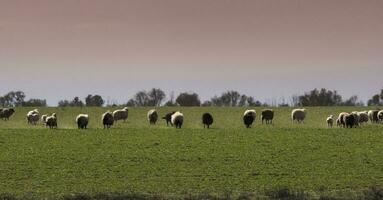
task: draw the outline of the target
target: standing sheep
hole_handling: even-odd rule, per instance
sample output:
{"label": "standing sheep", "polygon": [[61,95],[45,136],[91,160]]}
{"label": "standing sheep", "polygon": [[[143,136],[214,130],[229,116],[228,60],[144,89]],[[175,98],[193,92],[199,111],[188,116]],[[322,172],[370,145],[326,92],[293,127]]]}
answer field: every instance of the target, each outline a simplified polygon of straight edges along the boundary
{"label": "standing sheep", "polygon": [[147,118],[149,122],[151,125],[155,125],[156,121],[157,123],[158,116],[157,111],[154,109],[150,110],[149,110],[147,114]]}
{"label": "standing sheep", "polygon": [[4,120],[4,121],[8,121],[11,116],[12,116],[15,111],[13,108],[2,108],[4,109],[0,109],[0,118]]}
{"label": "standing sheep", "polygon": [[89,122],[89,115],[87,114],[79,114],[76,118],[76,122],[78,126],[78,129],[87,129],[87,126]]}
{"label": "standing sheep", "polygon": [[261,115],[262,125],[265,119],[266,123],[267,124],[271,124],[273,123],[274,111],[271,109],[266,109],[262,111]]}
{"label": "standing sheep", "polygon": [[378,120],[381,124],[383,121],[383,111],[379,111],[377,115]]}
{"label": "standing sheep", "polygon": [[124,107],[123,109],[119,110],[115,110],[113,113],[113,117],[116,122],[120,120],[123,120],[125,122],[128,118],[128,114],[129,110],[128,107]]}
{"label": "standing sheep", "polygon": [[352,127],[356,126],[355,121],[356,123],[355,116],[356,115],[347,113],[346,115],[343,115],[343,120],[345,123],[345,127],[348,128],[354,128]]}
{"label": "standing sheep", "polygon": [[243,121],[246,127],[246,128],[250,128],[251,124],[252,125],[256,118],[256,111],[254,110],[246,110],[243,115]]}
{"label": "standing sheep", "polygon": [[175,125],[175,127],[180,129],[183,124],[184,119],[184,115],[180,112],[178,111],[174,113],[171,117],[171,123]]}
{"label": "standing sheep", "polygon": [[57,128],[57,117],[56,113],[53,113],[52,116],[48,116],[46,119],[46,127],[49,127],[50,129]]}
{"label": "standing sheep", "polygon": [[378,123],[378,114],[379,110],[370,110],[369,112],[368,110],[368,115],[369,119],[371,122],[372,123]]}
{"label": "standing sheep", "polygon": [[172,127],[173,125],[171,121],[171,116],[176,112],[174,111],[169,113],[168,113],[163,117],[161,118],[166,120],[167,127],[169,124],[169,122]]}
{"label": "standing sheep", "polygon": [[357,127],[359,126],[359,116],[357,111],[354,111],[350,113],[354,116],[354,126]]}
{"label": "standing sheep", "polygon": [[298,123],[303,122],[306,116],[306,109],[294,109],[291,114],[292,122],[294,122],[296,120]]}
{"label": "standing sheep", "polygon": [[327,122],[327,126],[329,127],[333,127],[333,115],[329,115],[331,116],[327,117],[326,122]]}
{"label": "standing sheep", "polygon": [[204,113],[202,116],[202,122],[204,126],[204,129],[206,126],[209,130],[211,124],[213,123],[213,118],[211,114],[209,113]]}
{"label": "standing sheep", "polygon": [[104,128],[104,129],[107,128],[109,129],[114,123],[114,121],[113,114],[109,111],[108,111],[102,115],[102,120]]}
{"label": "standing sheep", "polygon": [[344,116],[349,114],[345,112],[341,112],[338,117],[337,122],[337,126],[338,124],[338,120],[339,122],[339,126],[341,127],[345,127],[346,123],[345,125]]}
{"label": "standing sheep", "polygon": [[37,123],[40,119],[40,115],[38,109],[36,109],[28,112],[26,117],[28,125],[29,124],[31,124],[36,125]]}

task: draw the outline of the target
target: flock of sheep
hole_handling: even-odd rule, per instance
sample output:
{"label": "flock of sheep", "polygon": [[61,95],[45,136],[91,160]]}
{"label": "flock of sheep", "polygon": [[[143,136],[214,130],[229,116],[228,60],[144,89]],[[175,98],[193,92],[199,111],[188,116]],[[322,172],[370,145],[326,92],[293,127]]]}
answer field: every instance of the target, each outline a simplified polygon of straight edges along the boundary
{"label": "flock of sheep", "polygon": [[[341,127],[350,128],[359,126],[360,124],[368,122],[369,120],[373,123],[383,122],[383,110],[371,110],[369,111],[360,111],[362,112],[355,111],[350,113],[344,112],[340,113],[336,121],[337,126]],[[57,117],[56,112],[50,115],[46,114],[40,116],[39,109],[35,109],[28,112],[26,116],[27,122],[28,124],[35,125],[41,120],[44,125],[52,129],[57,127]],[[112,112],[108,111],[102,115],[102,121],[104,129],[112,127],[115,122],[120,120],[127,121],[129,110],[126,106],[125,108]],[[175,126],[177,128],[181,128],[184,121],[184,114],[178,111],[174,111],[166,114],[162,119],[166,120],[167,125]],[[243,124],[249,129],[256,119],[256,110],[246,110],[243,115]],[[291,113],[291,118],[293,123],[295,122],[300,123],[304,121],[306,117],[306,109],[294,109]],[[271,109],[264,109],[261,113],[261,119],[262,123],[271,124],[273,123],[274,115],[274,111]],[[80,114],[76,117],[75,121],[79,129],[86,129],[89,122],[89,114]],[[13,108],[4,108],[0,110],[0,118],[8,121],[15,111]],[[158,117],[156,109],[148,110],[147,117],[148,122],[152,125],[156,124]],[[205,128],[209,128],[213,123],[213,116],[209,113],[204,113],[202,116],[202,122]],[[326,120],[328,126],[332,127],[334,122],[333,115],[329,115]]]}
{"label": "flock of sheep", "polygon": [[[383,110],[370,110],[368,111],[354,111],[350,113],[345,112],[341,112],[336,120],[336,125],[341,127],[350,128],[359,126],[360,124],[367,123],[370,119],[371,123],[378,123],[383,121]],[[326,120],[329,127],[333,127],[333,115],[330,115]]]}

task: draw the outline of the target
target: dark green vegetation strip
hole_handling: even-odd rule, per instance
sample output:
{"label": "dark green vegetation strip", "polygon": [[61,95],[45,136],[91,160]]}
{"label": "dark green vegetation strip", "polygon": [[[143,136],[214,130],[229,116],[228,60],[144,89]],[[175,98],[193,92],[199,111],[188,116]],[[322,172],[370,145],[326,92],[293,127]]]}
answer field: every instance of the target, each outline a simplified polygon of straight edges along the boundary
{"label": "dark green vegetation strip", "polygon": [[[366,125],[355,129],[327,128],[325,122],[326,115],[342,111],[351,111],[359,108],[308,108],[308,120],[303,124],[290,124],[289,109],[276,110],[277,117],[273,126],[260,125],[259,118],[253,129],[245,129],[241,121],[242,108],[177,108],[184,111],[186,123],[184,128],[180,130],[165,126],[163,121],[158,125],[150,127],[145,118],[147,109],[143,108],[132,109],[129,121],[125,123],[121,122],[110,130],[102,130],[99,116],[103,110],[98,108],[88,108],[83,110],[75,109],[58,110],[59,124],[63,128],[56,130],[48,130],[41,126],[33,127],[26,126],[24,110],[20,111],[8,122],[0,122],[0,192],[18,198],[47,198],[78,197],[70,194],[87,194],[84,196],[96,198],[98,194],[122,194],[137,194],[137,197],[156,198],[204,198],[203,194],[209,194],[205,197],[236,198],[243,195],[253,199],[257,196],[296,195],[318,199],[320,195],[356,197],[365,195],[364,191],[379,195],[380,189],[371,190],[371,186],[383,186],[383,125]],[[79,112],[91,112],[91,130],[75,130],[74,118]],[[200,125],[200,115],[207,110],[211,112],[215,118],[213,129],[205,130]],[[161,115],[172,108],[160,110]],[[48,112],[56,109],[50,108]]]}

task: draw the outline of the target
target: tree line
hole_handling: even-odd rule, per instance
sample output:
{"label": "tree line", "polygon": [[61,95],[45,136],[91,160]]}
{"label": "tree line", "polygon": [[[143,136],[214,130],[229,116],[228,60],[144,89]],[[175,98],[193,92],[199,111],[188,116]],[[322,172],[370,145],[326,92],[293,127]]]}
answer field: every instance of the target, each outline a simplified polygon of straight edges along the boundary
{"label": "tree line", "polygon": [[[208,100],[202,102],[198,94],[193,92],[182,92],[175,98],[173,91],[169,96],[168,101],[165,102],[166,98],[166,95],[164,91],[158,88],[151,88],[153,89],[139,91],[130,99],[124,105],[132,107],[136,107],[147,106],[151,107],[166,106],[205,106],[228,107],[239,107],[250,106],[248,107],[270,106],[269,104],[261,102],[254,97],[231,90],[224,92],[220,95],[216,95]],[[335,90],[328,90],[323,88],[321,89],[314,89],[301,95],[293,95],[290,100],[290,103],[283,102],[273,106],[277,106],[281,107],[286,106],[359,106],[364,106],[364,103],[355,95],[354,95],[347,99],[343,100],[342,96]],[[33,98],[26,100],[26,94],[22,91],[12,91],[0,97],[0,105],[3,107],[23,106],[28,107],[42,107],[47,106],[46,100]],[[62,100],[58,102],[58,107],[78,107],[87,106],[98,107],[105,106],[105,100],[99,95],[95,94],[95,95],[90,94],[84,98],[84,102],[80,97],[75,97],[71,100]],[[375,95],[372,96],[367,102],[367,106],[383,106],[383,88],[381,91]],[[114,104],[112,105],[106,105],[107,106],[121,106]]]}

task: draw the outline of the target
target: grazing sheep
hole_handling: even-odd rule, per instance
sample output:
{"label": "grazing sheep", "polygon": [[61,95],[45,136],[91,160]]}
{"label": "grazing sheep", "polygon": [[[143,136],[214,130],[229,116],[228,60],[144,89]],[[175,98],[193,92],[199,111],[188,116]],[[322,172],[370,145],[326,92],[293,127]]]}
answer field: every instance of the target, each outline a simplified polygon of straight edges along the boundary
{"label": "grazing sheep", "polygon": [[368,110],[368,115],[369,119],[371,122],[372,123],[378,123],[378,114],[379,110],[370,110],[369,112]]}
{"label": "grazing sheep", "polygon": [[379,111],[377,115],[378,120],[380,123],[383,122],[383,111]]}
{"label": "grazing sheep", "polygon": [[158,116],[157,111],[154,109],[150,110],[149,110],[147,114],[147,118],[150,124],[156,125],[154,124],[157,122]]}
{"label": "grazing sheep", "polygon": [[345,112],[341,112],[338,117],[337,121],[339,121],[339,126],[341,127],[345,127],[346,123],[345,125],[344,116],[349,114]]}
{"label": "grazing sheep", "polygon": [[124,123],[128,118],[128,111],[129,111],[128,107],[124,107],[123,109],[119,110],[115,110],[113,113],[113,117],[115,121],[124,120]]}
{"label": "grazing sheep", "polygon": [[305,120],[306,114],[306,109],[294,109],[291,114],[292,122],[294,122],[296,120],[298,123],[303,122],[304,118]]}
{"label": "grazing sheep", "polygon": [[161,119],[165,119],[166,121],[167,127],[169,124],[169,122],[172,127],[173,125],[171,121],[171,116],[176,112],[174,111],[169,113],[168,113]]}
{"label": "grazing sheep", "polygon": [[348,128],[352,128],[357,125],[354,123],[356,122],[355,115],[351,113],[352,114],[347,113],[347,114],[343,116],[343,120],[345,123],[345,127]]}
{"label": "grazing sheep", "polygon": [[53,113],[52,116],[48,116],[46,119],[46,127],[49,127],[50,129],[57,128],[57,117],[56,113]]}
{"label": "grazing sheep", "polygon": [[262,111],[261,115],[262,125],[265,119],[266,123],[267,124],[272,124],[274,115],[274,111],[271,109],[266,109]]}
{"label": "grazing sheep", "polygon": [[0,109],[0,119],[3,119],[5,121],[9,120],[9,119],[13,114],[15,111],[13,108],[2,108],[4,109]]}
{"label": "grazing sheep", "polygon": [[369,119],[368,114],[368,112],[366,111],[362,111],[357,113],[359,117],[359,122],[360,124],[367,123]]}
{"label": "grazing sheep", "polygon": [[87,126],[89,122],[89,115],[87,114],[79,114],[76,118],[76,122],[78,126],[78,129],[87,129]]}
{"label": "grazing sheep", "polygon": [[171,123],[175,125],[176,128],[181,128],[181,127],[183,124],[184,119],[184,115],[180,112],[178,111],[174,113],[171,117]]}
{"label": "grazing sheep", "polygon": [[36,125],[37,123],[40,119],[40,115],[38,109],[36,109],[28,112],[26,117],[27,119],[27,123],[30,124]]}
{"label": "grazing sheep", "polygon": [[209,113],[204,113],[202,116],[202,122],[204,126],[204,129],[206,126],[209,130],[211,124],[213,123],[213,118],[211,114]]}
{"label": "grazing sheep", "polygon": [[251,124],[252,125],[256,118],[256,111],[254,110],[246,110],[243,115],[243,121],[246,127],[246,128],[250,128]]}
{"label": "grazing sheep", "polygon": [[107,128],[109,129],[114,123],[114,120],[113,113],[112,113],[109,111],[108,111],[102,115],[102,120],[104,128],[104,129]]}
{"label": "grazing sheep", "polygon": [[331,116],[327,117],[326,121],[328,126],[329,127],[333,127],[333,115],[329,115]]}

